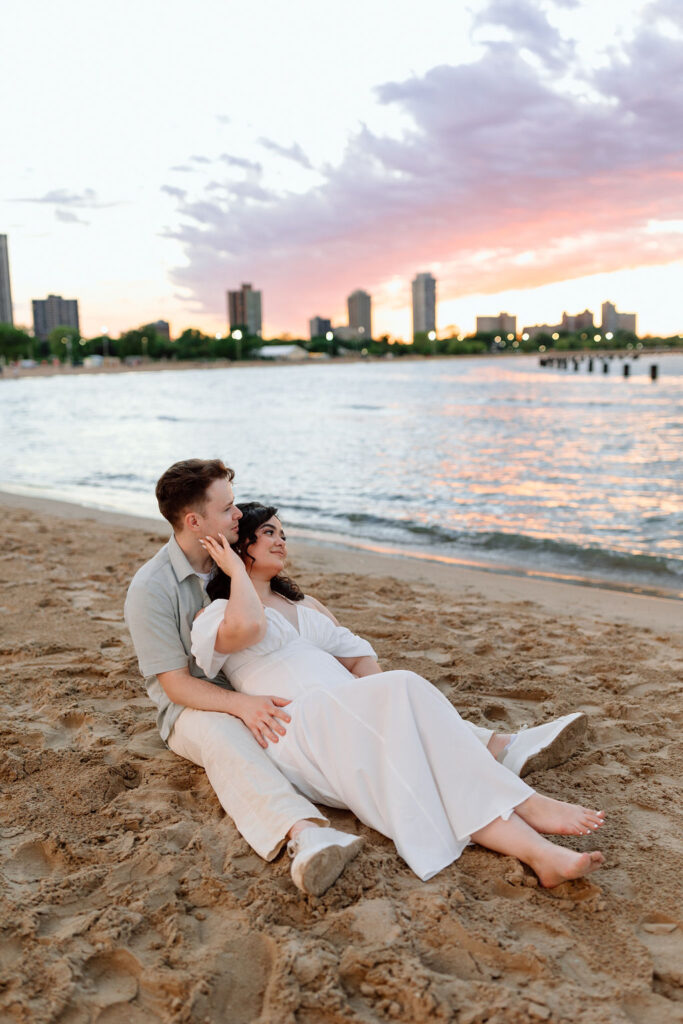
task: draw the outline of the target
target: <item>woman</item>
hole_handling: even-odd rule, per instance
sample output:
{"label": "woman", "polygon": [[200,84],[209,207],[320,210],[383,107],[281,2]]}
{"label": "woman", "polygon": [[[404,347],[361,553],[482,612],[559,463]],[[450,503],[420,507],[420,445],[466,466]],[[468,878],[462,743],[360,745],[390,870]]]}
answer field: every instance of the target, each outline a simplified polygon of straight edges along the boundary
{"label": "woman", "polygon": [[[586,834],[603,825],[603,813],[543,797],[498,762],[481,745],[446,698],[431,684],[411,671],[381,672],[371,645],[339,625],[327,609],[282,575],[286,557],[286,538],[274,508],[250,502],[241,506],[240,535],[233,551],[224,538],[203,540],[219,570],[206,589],[214,601],[196,618],[192,633],[192,654],[210,679],[222,668],[236,690],[273,705],[274,716],[243,713],[242,718],[285,775],[311,800],[352,810],[360,820],[393,840],[400,854],[421,880],[427,880],[458,858],[470,841],[528,863],[548,888],[595,871],[605,859],[600,852],[580,853],[553,844],[540,834]],[[258,602],[263,606],[251,645],[241,649],[233,639]],[[279,719],[290,721],[286,733]]]}

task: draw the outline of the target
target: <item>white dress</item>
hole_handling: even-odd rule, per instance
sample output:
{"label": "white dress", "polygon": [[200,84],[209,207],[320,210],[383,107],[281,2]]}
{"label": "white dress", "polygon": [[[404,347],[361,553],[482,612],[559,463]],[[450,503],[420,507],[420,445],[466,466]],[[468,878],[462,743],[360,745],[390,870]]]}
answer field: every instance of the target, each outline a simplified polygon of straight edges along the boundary
{"label": "white dress", "polygon": [[335,657],[375,656],[371,645],[313,608],[296,603],[298,630],[277,610],[266,606],[267,631],[263,640],[249,648],[227,655],[214,651],[216,635],[227,601],[215,600],[195,621],[192,631],[192,654],[210,679],[222,668],[236,690],[253,695],[277,696],[291,700],[286,709],[292,720],[277,744],[269,743],[266,751],[287,778],[310,800],[352,810],[360,820],[393,840],[400,855],[423,881],[428,879],[459,857],[473,833],[500,816],[505,818],[535,791],[495,760],[464,723],[449,701],[429,682],[411,671],[389,671],[356,679]]}

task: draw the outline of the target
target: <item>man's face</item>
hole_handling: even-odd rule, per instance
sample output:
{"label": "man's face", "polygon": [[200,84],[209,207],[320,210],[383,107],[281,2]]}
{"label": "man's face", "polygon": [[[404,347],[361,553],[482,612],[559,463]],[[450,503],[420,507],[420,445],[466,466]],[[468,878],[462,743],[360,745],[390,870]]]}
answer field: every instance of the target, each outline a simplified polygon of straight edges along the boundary
{"label": "man's face", "polygon": [[196,512],[199,522],[202,536],[210,536],[215,539],[219,533],[223,534],[230,544],[234,543],[238,536],[238,524],[242,514],[235,505],[233,491],[230,483],[225,479],[215,479],[206,491],[203,512]]}

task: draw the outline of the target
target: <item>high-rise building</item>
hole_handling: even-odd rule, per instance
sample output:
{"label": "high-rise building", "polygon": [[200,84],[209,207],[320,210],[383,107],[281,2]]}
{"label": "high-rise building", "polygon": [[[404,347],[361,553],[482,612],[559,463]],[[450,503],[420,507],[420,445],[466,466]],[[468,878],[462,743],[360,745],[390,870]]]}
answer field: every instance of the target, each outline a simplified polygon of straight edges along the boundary
{"label": "high-rise building", "polygon": [[630,332],[636,334],[636,313],[619,313],[613,303],[607,301],[602,304],[602,331],[605,333],[610,332],[615,333],[620,330]]}
{"label": "high-rise building", "polygon": [[227,291],[229,325],[231,330],[238,328],[245,330],[248,335],[261,337],[262,328],[262,305],[261,292],[253,290],[250,283],[243,283],[240,291]]}
{"label": "high-rise building", "polygon": [[78,300],[72,299],[64,299],[60,296],[50,294],[46,300],[32,300],[34,335],[41,340],[46,340],[53,329],[60,326],[72,328],[76,333],[80,335]]}
{"label": "high-rise building", "polygon": [[412,283],[413,338],[418,334],[436,330],[436,281],[431,273],[418,273]]}
{"label": "high-rise building", "polygon": [[350,294],[347,299],[348,315],[348,324],[350,328],[355,328],[360,336],[367,340],[372,339],[371,308],[371,296],[366,292],[359,289]]}
{"label": "high-rise building", "polygon": [[592,311],[587,309],[582,313],[571,315],[563,311],[562,321],[558,328],[560,330],[572,333],[581,330],[592,330],[594,327],[594,317]]}
{"label": "high-rise building", "polygon": [[7,236],[0,233],[0,323],[13,324],[13,315],[9,267],[8,244]]}
{"label": "high-rise building", "polygon": [[315,316],[309,320],[309,327],[310,339],[321,338],[325,337],[326,334],[331,331],[331,320],[323,317]]}
{"label": "high-rise building", "polygon": [[147,326],[154,329],[157,335],[165,340],[170,342],[171,338],[170,333],[170,323],[164,320],[159,320]]}
{"label": "high-rise building", "polygon": [[498,333],[502,336],[510,333],[516,335],[516,317],[502,311],[498,316],[478,316],[476,319],[476,330],[477,334],[490,333]]}

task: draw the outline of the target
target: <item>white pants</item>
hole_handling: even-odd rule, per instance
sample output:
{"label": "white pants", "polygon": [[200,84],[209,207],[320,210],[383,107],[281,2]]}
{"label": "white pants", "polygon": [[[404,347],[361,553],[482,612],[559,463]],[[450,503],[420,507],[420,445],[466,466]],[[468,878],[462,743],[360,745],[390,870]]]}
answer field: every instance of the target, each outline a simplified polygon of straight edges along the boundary
{"label": "white pants", "polygon": [[[310,801],[296,791],[259,745],[243,722],[230,714],[186,708],[176,721],[167,742],[172,751],[204,769],[220,803],[246,841],[264,860],[271,861],[281,849],[292,826],[299,820],[308,819],[326,826],[330,822]],[[484,746],[488,745],[493,731],[465,722]]]}
{"label": "white pants", "polygon": [[186,708],[176,721],[168,740],[170,749],[204,769],[222,807],[233,820],[239,832],[254,850],[267,861],[272,860],[281,849],[292,826],[301,819],[311,819],[325,826],[330,823],[311,802],[296,791],[267,755],[241,720],[227,713],[203,711]]}

